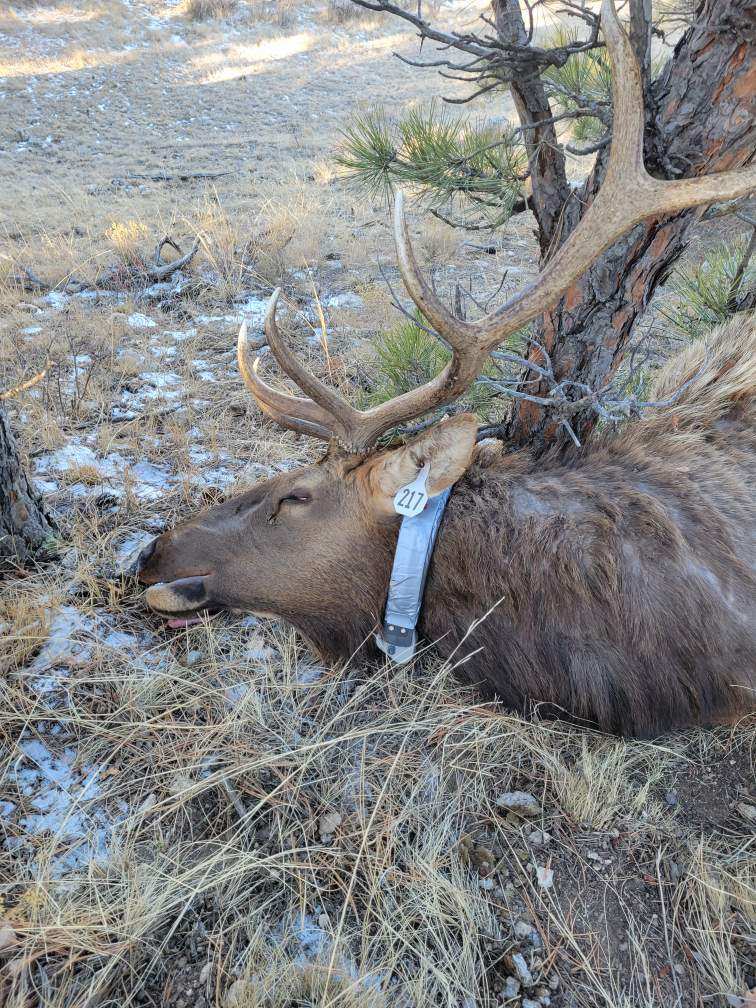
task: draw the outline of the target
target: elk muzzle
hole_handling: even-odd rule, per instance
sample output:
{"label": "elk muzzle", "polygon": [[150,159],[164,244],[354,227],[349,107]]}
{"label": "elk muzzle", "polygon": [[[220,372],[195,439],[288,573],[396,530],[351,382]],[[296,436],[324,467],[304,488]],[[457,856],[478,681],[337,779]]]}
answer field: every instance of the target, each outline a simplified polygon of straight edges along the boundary
{"label": "elk muzzle", "polygon": [[145,596],[148,605],[162,614],[167,615],[181,616],[208,608],[211,602],[206,576],[191,576],[165,583],[161,582],[148,587]]}

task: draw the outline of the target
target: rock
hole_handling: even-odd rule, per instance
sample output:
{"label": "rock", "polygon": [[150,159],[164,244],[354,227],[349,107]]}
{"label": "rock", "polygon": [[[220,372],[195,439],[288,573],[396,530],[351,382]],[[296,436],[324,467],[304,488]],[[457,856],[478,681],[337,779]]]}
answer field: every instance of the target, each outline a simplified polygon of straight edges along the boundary
{"label": "rock", "polygon": [[2,953],[9,949],[15,943],[16,937],[15,931],[10,924],[2,923],[0,926],[0,953]]}
{"label": "rock", "polygon": [[739,802],[736,807],[738,811],[743,817],[752,822],[756,822],[756,806],[745,802]]}
{"label": "rock", "polygon": [[494,881],[489,878],[479,878],[479,885],[481,889],[491,891],[494,887]]}
{"label": "rock", "polygon": [[514,932],[517,937],[521,939],[530,939],[533,930],[531,925],[525,921],[518,921],[514,927]]}
{"label": "rock", "polygon": [[533,981],[532,975],[522,954],[516,953],[511,956],[514,968],[518,978],[523,985],[530,986]]}
{"label": "rock", "polygon": [[665,795],[665,801],[668,806],[672,807],[678,803],[678,794],[676,790],[668,790]]}
{"label": "rock", "polygon": [[236,979],[231,985],[226,992],[223,1003],[224,1008],[242,1008],[249,1003],[254,1003],[253,999],[255,994],[259,993],[259,984],[249,980]]}
{"label": "rock", "polygon": [[508,976],[504,984],[503,992],[506,998],[513,998],[519,995],[521,987],[520,981],[515,976]]}
{"label": "rock", "polygon": [[198,981],[200,985],[205,984],[208,980],[211,974],[212,964],[208,961],[202,968],[199,974]]}
{"label": "rock", "polygon": [[528,998],[524,998],[521,1003],[521,1008],[541,1008],[541,1001]]}
{"label": "rock", "polygon": [[532,846],[541,847],[547,846],[551,839],[551,835],[547,832],[542,830],[535,830],[529,834],[529,841]]}
{"label": "rock", "polygon": [[143,801],[138,810],[138,814],[145,814],[151,810],[157,803],[157,795],[154,793],[150,793]]}
{"label": "rock", "polygon": [[332,834],[337,827],[342,823],[342,816],[336,812],[329,812],[321,816],[319,820],[319,831],[322,836]]}
{"label": "rock", "polygon": [[496,799],[496,805],[507,813],[514,813],[519,816],[526,818],[533,818],[541,815],[541,806],[533,795],[525,792],[515,791],[517,792],[508,792],[501,795]]}

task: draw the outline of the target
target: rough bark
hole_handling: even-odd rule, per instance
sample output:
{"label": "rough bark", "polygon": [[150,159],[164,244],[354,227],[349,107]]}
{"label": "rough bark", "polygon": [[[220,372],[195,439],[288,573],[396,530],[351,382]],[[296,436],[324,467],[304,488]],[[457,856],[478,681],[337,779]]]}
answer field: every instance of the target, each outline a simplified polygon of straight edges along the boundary
{"label": "rough bark", "polygon": [[[537,222],[539,243],[542,255],[546,254],[558,224],[562,208],[570,193],[570,188],[566,175],[564,153],[557,140],[554,124],[549,121],[553,115],[543,84],[535,66],[531,73],[512,76],[509,86],[521,125],[534,124],[523,131],[523,138],[528,155],[532,193],[529,203]],[[514,44],[527,44],[527,36],[519,0],[493,0],[494,19],[498,34],[502,41]]]}
{"label": "rough bark", "polygon": [[21,566],[28,561],[54,531],[53,524],[46,514],[41,499],[34,489],[24,469],[6,414],[0,406],[0,571]]}
{"label": "rough bark", "polygon": [[[752,160],[756,146],[756,4],[751,0],[704,0],[695,23],[680,40],[666,68],[650,88],[653,116],[646,137],[646,161],[649,172],[660,177],[688,177],[733,168]],[[557,377],[569,377],[598,389],[617,371],[634,325],[685,248],[686,231],[698,212],[689,212],[672,218],[646,221],[609,249],[541,322],[539,336],[549,350]],[[570,444],[568,437],[541,408],[525,402],[517,404],[503,434],[511,445],[529,445],[535,455]],[[566,205],[558,241],[564,242],[596,194],[604,173],[607,155],[604,149],[587,181]],[[596,418],[591,411],[574,417],[573,426],[581,441],[589,435]]]}

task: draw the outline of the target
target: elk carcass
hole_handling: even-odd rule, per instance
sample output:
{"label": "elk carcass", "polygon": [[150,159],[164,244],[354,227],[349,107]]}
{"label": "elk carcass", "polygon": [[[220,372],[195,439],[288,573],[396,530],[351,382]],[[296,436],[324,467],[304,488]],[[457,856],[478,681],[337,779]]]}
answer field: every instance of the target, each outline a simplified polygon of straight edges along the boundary
{"label": "elk carcass", "polygon": [[282,426],[329,442],[322,462],[266,480],[157,538],[142,554],[139,574],[150,606],[179,626],[203,610],[239,609],[288,619],[324,659],[346,659],[371,642],[386,604],[400,521],[393,497],[425,467],[431,497],[451,488],[428,571],[418,629],[443,657],[452,656],[460,676],[518,710],[536,702],[616,733],[654,735],[672,727],[730,720],[756,708],[755,437],[756,329],[753,319],[738,318],[672,360],[656,377],[655,398],[671,400],[670,407],[591,441],[587,447],[545,462],[502,445],[476,444],[478,423],[472,414],[455,414],[408,441],[375,450],[377,439],[399,425],[455,400],[477,379],[491,350],[559,299],[599,254],[639,220],[738,196],[756,185],[753,168],[677,182],[649,177],[642,161],[644,112],[638,67],[610,0],[604,0],[601,21],[612,64],[615,128],[604,186],[576,229],[530,286],[478,323],[455,319],[423,279],[413,254],[399,196],[396,207],[396,242],[404,283],[421,312],[452,349],[451,361],[435,379],[388,402],[360,412],[309,372],[287,346],[276,325],[276,291],[266,318],[267,341],[279,365],[306,395],[302,398],[276,390],[261,378],[244,327],[239,337],[239,363],[245,382],[262,410]]}

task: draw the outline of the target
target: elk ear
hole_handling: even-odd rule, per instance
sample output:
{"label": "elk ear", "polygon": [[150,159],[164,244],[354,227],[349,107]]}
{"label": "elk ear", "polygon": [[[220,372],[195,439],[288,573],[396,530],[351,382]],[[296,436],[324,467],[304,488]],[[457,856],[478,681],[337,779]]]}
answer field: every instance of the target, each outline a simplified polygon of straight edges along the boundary
{"label": "elk ear", "polygon": [[394,515],[393,498],[399,489],[413,480],[425,464],[429,464],[430,469],[427,487],[429,495],[434,496],[451,486],[460,478],[470,464],[478,428],[477,418],[471,414],[461,414],[436,424],[402,447],[386,452],[367,463],[366,488],[372,507],[382,515]]}

